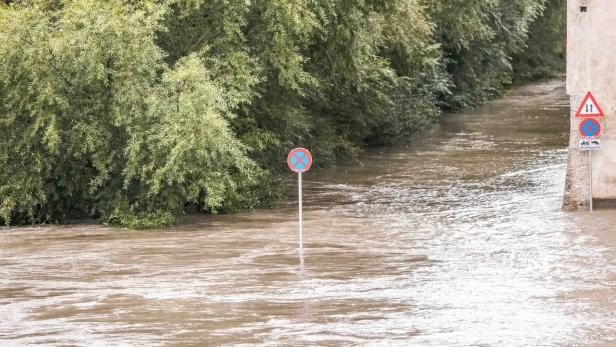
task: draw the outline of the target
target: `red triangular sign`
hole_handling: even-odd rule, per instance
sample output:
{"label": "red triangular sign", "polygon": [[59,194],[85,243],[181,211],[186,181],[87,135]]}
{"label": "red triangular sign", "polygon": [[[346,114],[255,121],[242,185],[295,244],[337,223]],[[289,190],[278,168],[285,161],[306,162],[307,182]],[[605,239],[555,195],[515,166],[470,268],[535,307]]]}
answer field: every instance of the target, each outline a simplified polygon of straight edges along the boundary
{"label": "red triangular sign", "polygon": [[591,92],[588,92],[582,103],[579,108],[576,114],[576,117],[604,117],[604,113],[594,97]]}

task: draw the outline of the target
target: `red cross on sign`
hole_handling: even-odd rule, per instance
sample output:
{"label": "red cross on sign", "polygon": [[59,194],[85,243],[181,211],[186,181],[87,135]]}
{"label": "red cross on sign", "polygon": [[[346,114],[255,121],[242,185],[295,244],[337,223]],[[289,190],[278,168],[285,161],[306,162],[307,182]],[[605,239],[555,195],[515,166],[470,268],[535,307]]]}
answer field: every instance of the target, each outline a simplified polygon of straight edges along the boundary
{"label": "red cross on sign", "polygon": [[307,149],[301,148],[296,148],[289,152],[288,156],[287,161],[289,167],[292,171],[297,173],[301,173],[305,172],[309,170],[312,164],[312,158],[311,154]]}
{"label": "red cross on sign", "polygon": [[592,118],[585,118],[579,125],[580,134],[585,138],[596,138],[600,136],[601,130],[601,124],[596,119]]}

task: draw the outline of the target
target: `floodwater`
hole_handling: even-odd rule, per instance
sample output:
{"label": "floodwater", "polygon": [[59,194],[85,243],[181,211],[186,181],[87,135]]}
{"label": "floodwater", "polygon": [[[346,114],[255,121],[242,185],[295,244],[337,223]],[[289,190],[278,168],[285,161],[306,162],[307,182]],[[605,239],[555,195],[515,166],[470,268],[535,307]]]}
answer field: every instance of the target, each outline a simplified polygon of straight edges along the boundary
{"label": "floodwater", "polygon": [[616,345],[616,212],[561,213],[568,130],[568,106],[561,81],[516,88],[504,98],[471,113],[447,116],[436,128],[407,146],[372,150],[333,169],[305,175],[305,262],[301,266],[297,254],[297,216],[293,199],[278,208],[232,215],[192,217],[182,226],[160,231],[132,232],[94,225],[48,226],[0,230],[0,345],[103,346],[275,345],[514,346]]}

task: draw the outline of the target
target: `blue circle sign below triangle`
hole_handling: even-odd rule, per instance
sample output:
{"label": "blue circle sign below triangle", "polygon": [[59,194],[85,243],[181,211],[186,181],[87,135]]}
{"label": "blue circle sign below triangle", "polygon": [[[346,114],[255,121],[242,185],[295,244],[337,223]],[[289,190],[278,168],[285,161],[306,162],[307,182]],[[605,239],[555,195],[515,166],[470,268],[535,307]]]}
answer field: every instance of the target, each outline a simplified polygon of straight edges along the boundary
{"label": "blue circle sign below triangle", "polygon": [[587,138],[594,138],[598,137],[601,133],[601,124],[596,119],[592,118],[587,118],[582,120],[579,127],[580,133],[582,137]]}

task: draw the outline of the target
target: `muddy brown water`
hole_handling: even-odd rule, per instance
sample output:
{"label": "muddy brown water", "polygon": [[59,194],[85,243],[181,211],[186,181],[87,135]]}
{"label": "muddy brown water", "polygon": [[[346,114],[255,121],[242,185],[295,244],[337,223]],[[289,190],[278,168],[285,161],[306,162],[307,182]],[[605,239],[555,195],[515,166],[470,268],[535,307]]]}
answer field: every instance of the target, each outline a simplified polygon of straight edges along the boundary
{"label": "muddy brown water", "polygon": [[50,226],[1,229],[0,234],[0,346],[46,345],[55,346],[324,345],[463,346],[616,345],[616,212],[561,213],[568,132],[568,106],[561,81],[516,88],[504,98],[475,111],[445,117],[441,124],[409,145],[369,151],[332,169],[305,175],[305,265],[298,262],[296,211],[292,198],[278,208],[233,215],[193,217],[179,227],[159,231],[133,232],[94,225]]}

